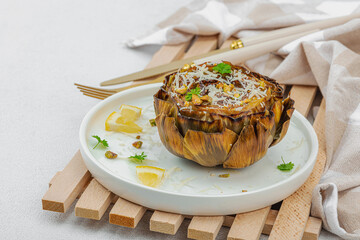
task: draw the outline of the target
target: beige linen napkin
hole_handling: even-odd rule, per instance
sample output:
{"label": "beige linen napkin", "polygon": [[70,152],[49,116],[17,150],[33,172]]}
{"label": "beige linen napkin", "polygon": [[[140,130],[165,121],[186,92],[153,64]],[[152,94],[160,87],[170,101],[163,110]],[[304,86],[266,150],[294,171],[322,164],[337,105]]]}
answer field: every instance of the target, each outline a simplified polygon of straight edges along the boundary
{"label": "beige linen napkin", "polygon": [[[270,76],[282,83],[313,85],[318,85],[326,100],[326,139],[327,161],[324,173],[320,182],[314,190],[313,194],[311,215],[322,218],[324,224],[324,228],[345,239],[360,239],[360,54],[360,18],[340,26],[324,30],[306,37],[309,41],[305,42],[295,41],[286,45],[275,54],[269,54],[250,61],[246,63],[250,68]],[[280,55],[287,56],[284,60]]]}
{"label": "beige linen napkin", "polygon": [[306,0],[293,0],[289,1],[281,0],[233,0],[215,1],[197,0],[192,2],[187,6],[182,8],[160,23],[152,30],[141,36],[129,40],[124,43],[129,47],[136,47],[148,44],[176,44],[190,40],[193,35],[210,35],[219,34],[219,45],[231,36],[241,37],[253,35],[268,30],[290,26],[349,14],[359,7],[360,3],[358,0],[338,0],[334,1]]}
{"label": "beige linen napkin", "polygon": [[[314,42],[304,42],[298,45],[294,49],[288,48],[289,54],[277,67],[271,64],[274,69],[270,75],[283,82],[301,83],[305,82],[312,85],[318,85],[326,100],[326,139],[327,161],[324,173],[320,182],[314,190],[313,194],[311,215],[322,218],[326,229],[346,239],[360,239],[360,54],[360,19],[356,19],[341,26],[328,29],[322,32],[324,39]],[[267,66],[271,58],[258,65]]]}
{"label": "beige linen napkin", "polygon": [[[318,85],[326,100],[326,139],[327,161],[325,171],[318,186],[314,189],[311,214],[322,218],[326,229],[345,239],[360,239],[360,19],[355,19],[341,26],[330,28],[305,37],[300,41],[295,41],[286,45],[275,54],[270,54],[251,60],[246,63],[251,69],[270,76],[282,83],[312,85]],[[221,40],[225,39],[236,32],[243,29],[267,29],[302,23],[305,21],[321,19],[341,13],[347,14],[358,8],[359,2],[345,1],[313,1],[305,3],[299,0],[291,3],[283,3],[279,0],[272,0],[280,4],[268,2],[243,0],[245,1],[226,1],[225,4],[213,1],[207,3],[201,2],[194,6],[179,10],[174,16],[162,24],[161,34],[155,31],[146,37],[129,41],[127,45],[134,46],[157,43],[176,43],[186,40],[193,34],[209,34],[220,33]],[[237,35],[253,34],[254,31],[243,31]],[[209,20],[214,15],[214,21]]]}

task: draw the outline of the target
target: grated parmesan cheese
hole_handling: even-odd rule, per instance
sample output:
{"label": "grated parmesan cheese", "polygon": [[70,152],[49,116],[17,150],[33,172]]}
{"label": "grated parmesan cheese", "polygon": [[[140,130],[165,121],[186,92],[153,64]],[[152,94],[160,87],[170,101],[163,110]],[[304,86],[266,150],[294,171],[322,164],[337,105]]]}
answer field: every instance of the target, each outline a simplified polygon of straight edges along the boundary
{"label": "grated parmesan cheese", "polygon": [[[188,89],[194,88],[193,84],[212,82],[210,83],[216,82],[216,84],[204,84],[201,89],[201,93],[206,93],[212,100],[211,105],[208,105],[208,108],[213,108],[233,106],[240,111],[245,104],[240,101],[246,99],[250,99],[252,100],[261,99],[267,96],[267,87],[260,87],[261,80],[251,76],[248,70],[245,71],[241,69],[232,68],[231,74],[223,75],[217,72],[211,70],[208,68],[215,65],[212,63],[202,63],[193,67],[191,71],[184,71],[180,69],[175,73],[172,85],[171,97],[175,97],[178,95],[175,90],[186,87]],[[236,86],[230,91],[225,92],[222,88],[216,88],[217,83],[230,85],[231,84]],[[179,110],[187,109],[192,110],[190,106],[181,106]],[[260,106],[264,107],[265,105],[262,101]]]}

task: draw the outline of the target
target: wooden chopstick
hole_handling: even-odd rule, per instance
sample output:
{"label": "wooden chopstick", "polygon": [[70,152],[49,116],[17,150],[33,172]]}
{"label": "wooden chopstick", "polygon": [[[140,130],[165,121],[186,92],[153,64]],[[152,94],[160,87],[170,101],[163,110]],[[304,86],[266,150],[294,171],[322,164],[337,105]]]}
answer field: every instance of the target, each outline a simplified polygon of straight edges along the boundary
{"label": "wooden chopstick", "polygon": [[216,55],[206,58],[201,59],[194,61],[195,64],[199,64],[205,62],[209,62],[228,61],[234,64],[240,64],[250,59],[252,59],[277,50],[286,44],[297,39],[301,37],[318,31],[318,29],[308,31],[273,40],[242,48]]}

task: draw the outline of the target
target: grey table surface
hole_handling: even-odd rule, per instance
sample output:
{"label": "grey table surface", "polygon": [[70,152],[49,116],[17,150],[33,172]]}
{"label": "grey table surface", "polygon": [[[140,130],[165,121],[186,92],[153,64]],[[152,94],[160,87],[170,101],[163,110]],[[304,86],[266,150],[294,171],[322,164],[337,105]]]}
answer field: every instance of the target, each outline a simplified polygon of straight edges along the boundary
{"label": "grey table surface", "polygon": [[[72,83],[77,82],[96,86],[101,81],[143,69],[159,47],[143,47],[133,50],[123,47],[122,41],[146,32],[165,17],[191,1],[159,0],[147,1],[143,0],[133,1],[107,0],[100,1],[90,0],[65,0],[61,1],[49,0],[9,0],[0,2],[0,128],[1,168],[0,181],[0,233],[1,239],[172,239],[184,239],[189,221],[185,221],[176,235],[171,236],[150,232],[148,223],[151,215],[146,214],[136,229],[129,229],[109,224],[107,214],[99,221],[77,218],[72,209],[65,214],[42,211],[41,199],[47,188],[47,183],[55,173],[64,167],[79,147],[78,132],[81,121],[87,111],[99,101],[80,94]],[[319,239],[339,239],[323,230]],[[222,228],[218,239],[224,239],[229,229]]]}

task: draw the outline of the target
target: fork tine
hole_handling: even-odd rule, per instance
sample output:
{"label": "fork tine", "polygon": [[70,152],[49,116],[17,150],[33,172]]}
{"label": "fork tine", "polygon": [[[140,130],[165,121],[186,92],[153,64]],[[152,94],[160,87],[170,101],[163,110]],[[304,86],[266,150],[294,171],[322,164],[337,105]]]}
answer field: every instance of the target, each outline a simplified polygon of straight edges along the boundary
{"label": "fork tine", "polygon": [[88,93],[84,93],[83,91],[83,95],[94,98],[102,100],[104,100],[106,97],[101,96],[97,95],[93,95]]}
{"label": "fork tine", "polygon": [[162,81],[164,76],[162,76],[152,80],[134,83],[131,85],[123,87],[110,90],[92,87],[76,83],[74,83],[81,92],[86,96],[87,96],[103,100],[104,99],[118,92],[135,87],[149,84],[154,83],[160,82]]}
{"label": "fork tine", "polygon": [[92,87],[76,83],[73,84],[76,85],[78,88],[89,89],[100,92],[109,93],[114,93],[118,92],[116,90],[106,89]]}
{"label": "fork tine", "polygon": [[106,95],[98,94],[93,92],[81,91],[83,94],[91,95],[92,96],[96,96],[104,99],[111,96],[112,95]]}
{"label": "fork tine", "polygon": [[85,92],[91,94],[97,95],[101,95],[107,97],[113,95],[113,93],[108,93],[95,91],[90,89],[86,89],[78,87],[78,88],[81,92]]}

